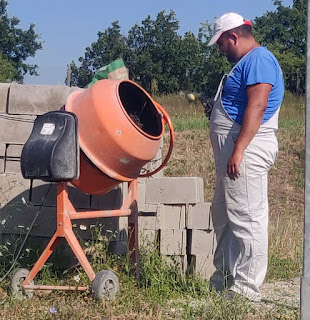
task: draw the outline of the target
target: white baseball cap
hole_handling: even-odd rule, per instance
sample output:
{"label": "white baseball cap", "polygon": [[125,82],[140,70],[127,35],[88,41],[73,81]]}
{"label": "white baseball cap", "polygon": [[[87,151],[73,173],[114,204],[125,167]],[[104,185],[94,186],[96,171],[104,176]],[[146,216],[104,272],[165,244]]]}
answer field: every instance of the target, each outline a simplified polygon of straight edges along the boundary
{"label": "white baseball cap", "polygon": [[222,33],[242,25],[248,25],[252,26],[252,22],[248,20],[246,20],[240,15],[236,13],[232,12],[230,13],[226,13],[217,19],[214,24],[213,34],[211,39],[208,44],[208,46],[210,46],[216,43],[219,39],[222,34]]}

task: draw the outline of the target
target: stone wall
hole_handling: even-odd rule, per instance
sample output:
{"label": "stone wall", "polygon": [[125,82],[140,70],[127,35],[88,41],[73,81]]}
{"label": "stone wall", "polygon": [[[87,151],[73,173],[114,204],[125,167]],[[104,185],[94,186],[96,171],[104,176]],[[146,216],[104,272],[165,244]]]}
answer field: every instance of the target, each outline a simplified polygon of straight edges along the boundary
{"label": "stone wall", "polygon": [[[29,253],[42,250],[56,229],[56,185],[34,179],[31,195],[30,193],[30,181],[23,178],[20,169],[20,158],[22,149],[31,132],[34,120],[37,116],[49,111],[58,110],[64,105],[69,94],[78,88],[58,86],[5,84],[0,84],[0,225],[0,258],[5,259],[7,253],[16,251],[21,243],[24,235],[31,229],[29,236],[20,260],[30,264],[35,255]],[[210,216],[210,203],[204,201],[203,179],[199,177],[164,177],[162,170],[151,178],[138,178],[139,244],[149,250],[159,249],[161,254],[170,257],[181,265],[184,272],[189,271],[197,272],[207,278],[213,270],[212,261],[214,246],[214,239],[212,223]],[[109,240],[111,251],[118,254],[123,254],[127,252],[128,226],[128,217],[93,219],[78,221],[74,224],[75,233],[82,239],[91,239],[97,235],[98,231]],[[91,196],[83,193],[72,186],[69,187],[69,197],[76,209],[119,209],[127,192],[127,184],[122,182],[119,186],[104,196]],[[59,257],[56,264],[66,267],[77,262],[64,242],[52,256]],[[146,165],[146,169],[153,169],[159,166],[161,161],[161,148],[153,161]],[[63,259],[64,252],[67,258]],[[35,223],[31,225],[36,217]]]}

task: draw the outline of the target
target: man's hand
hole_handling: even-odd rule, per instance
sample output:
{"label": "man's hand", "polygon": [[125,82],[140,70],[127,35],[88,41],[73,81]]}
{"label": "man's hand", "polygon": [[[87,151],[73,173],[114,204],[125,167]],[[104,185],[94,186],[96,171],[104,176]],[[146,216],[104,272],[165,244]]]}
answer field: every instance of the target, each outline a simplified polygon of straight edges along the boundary
{"label": "man's hand", "polygon": [[210,120],[212,109],[213,109],[214,101],[213,99],[208,98],[202,93],[199,99],[202,104],[204,108],[204,110],[206,117]]}
{"label": "man's hand", "polygon": [[243,159],[243,153],[241,152],[233,151],[233,152],[228,161],[227,166],[227,173],[230,178],[230,179],[234,180],[238,178],[240,175],[240,165]]}

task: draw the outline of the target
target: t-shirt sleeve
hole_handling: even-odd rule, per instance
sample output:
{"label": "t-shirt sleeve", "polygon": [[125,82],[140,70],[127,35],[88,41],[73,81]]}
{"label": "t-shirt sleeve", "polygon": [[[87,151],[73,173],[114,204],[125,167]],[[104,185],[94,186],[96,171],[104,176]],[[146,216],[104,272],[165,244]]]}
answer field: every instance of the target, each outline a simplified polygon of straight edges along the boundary
{"label": "t-shirt sleeve", "polygon": [[277,76],[277,69],[275,64],[271,57],[267,56],[255,56],[250,59],[245,66],[244,70],[245,86],[261,83],[267,83],[273,86],[275,85]]}

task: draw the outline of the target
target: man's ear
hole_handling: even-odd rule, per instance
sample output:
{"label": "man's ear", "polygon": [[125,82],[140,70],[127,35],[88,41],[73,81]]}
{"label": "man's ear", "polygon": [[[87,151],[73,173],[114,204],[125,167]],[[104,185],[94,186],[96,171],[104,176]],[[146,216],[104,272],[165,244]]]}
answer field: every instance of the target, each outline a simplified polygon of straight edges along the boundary
{"label": "man's ear", "polygon": [[231,32],[229,36],[230,39],[232,40],[234,45],[237,43],[239,37],[237,33],[233,32]]}

